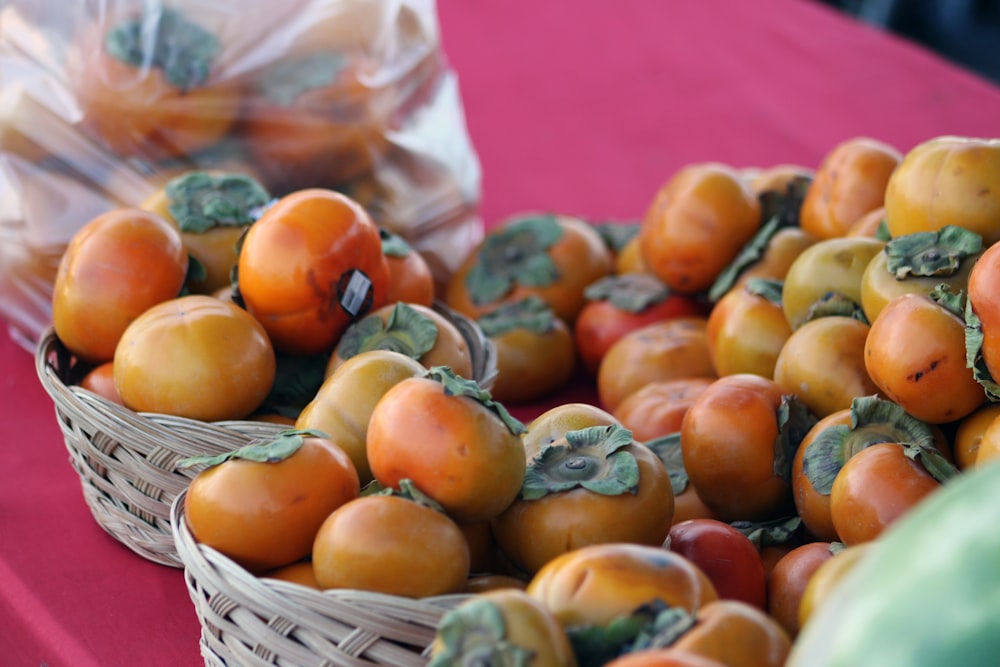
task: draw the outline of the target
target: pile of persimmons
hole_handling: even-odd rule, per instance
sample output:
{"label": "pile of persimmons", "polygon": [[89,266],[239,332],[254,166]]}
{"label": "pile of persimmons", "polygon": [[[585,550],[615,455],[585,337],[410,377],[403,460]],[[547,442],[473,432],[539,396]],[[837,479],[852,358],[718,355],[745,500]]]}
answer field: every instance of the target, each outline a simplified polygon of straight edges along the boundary
{"label": "pile of persimmons", "polygon": [[[174,414],[199,420],[273,419],[290,425],[276,440],[183,464],[204,466],[187,491],[184,517],[193,536],[257,574],[323,589],[352,588],[412,597],[468,593],[443,619],[430,654],[432,664],[775,666],[785,664],[798,631],[837,582],[887,528],[958,474],[1000,454],[1000,220],[1000,141],[941,136],[903,152],[863,136],[836,145],[815,168],[796,165],[741,170],[721,163],[689,164],[670,177],[637,222],[596,222],[561,213],[529,213],[496,224],[453,275],[437,279],[404,240],[378,228],[358,202],[331,190],[310,188],[273,200],[254,179],[235,173],[195,172],[177,177],[141,208],[112,211],[88,223],[68,246],[54,290],[53,323],[60,340],[84,368],[81,384],[133,410]],[[495,348],[496,376],[475,377],[469,343],[442,306],[474,322]],[[561,401],[584,382],[594,400]]]}

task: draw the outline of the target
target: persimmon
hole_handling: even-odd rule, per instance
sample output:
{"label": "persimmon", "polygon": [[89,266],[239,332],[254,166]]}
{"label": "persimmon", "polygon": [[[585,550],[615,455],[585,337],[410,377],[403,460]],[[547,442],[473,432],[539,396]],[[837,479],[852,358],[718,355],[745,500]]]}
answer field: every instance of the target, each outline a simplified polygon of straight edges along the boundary
{"label": "persimmon", "polygon": [[380,234],[382,241],[382,250],[386,257],[389,273],[389,283],[386,302],[390,304],[401,302],[421,305],[429,308],[433,306],[435,295],[435,281],[429,265],[422,255],[417,251],[401,236],[390,231],[384,227],[380,227]]}
{"label": "persimmon", "polygon": [[716,303],[708,317],[706,325],[706,335],[709,353],[716,375],[722,376],[740,373],[751,373],[772,379],[779,354],[792,333],[781,305],[780,287],[773,283],[752,281],[734,286]]}
{"label": "persimmon", "polygon": [[902,158],[900,151],[887,143],[866,137],[852,137],[839,143],[824,156],[807,191],[800,213],[801,228],[821,240],[844,236],[851,225],[862,216],[883,205],[888,181]]}
{"label": "persimmon", "polygon": [[377,227],[365,210],[353,200],[337,192],[318,188],[297,191],[278,200],[251,226],[243,240],[238,262],[238,282],[240,294],[248,310],[262,323],[277,350],[302,355],[329,352],[349,324],[385,304],[388,287],[388,269]]}
{"label": "persimmon", "polygon": [[972,467],[976,462],[978,451],[986,431],[993,421],[1000,416],[1000,404],[990,402],[981,406],[958,422],[953,439],[953,453],[956,465],[962,470]]}
{"label": "persimmon", "polygon": [[761,223],[761,207],[755,194],[734,168],[718,163],[697,163],[685,166],[670,178],[655,195],[643,219],[640,230],[640,242],[644,263],[651,272],[672,288],[683,293],[697,293],[708,289],[723,270],[757,231]]}
{"label": "persimmon", "polygon": [[880,206],[859,217],[855,222],[848,227],[843,236],[848,237],[861,236],[866,237],[879,238],[879,234],[888,234],[885,224],[885,211],[884,206]]}
{"label": "persimmon", "polygon": [[929,296],[933,292],[946,289],[956,294],[965,292],[971,271],[982,253],[982,240],[978,235],[956,226],[949,226],[934,232],[920,232],[895,238],[887,242],[883,251],[872,257],[861,278],[861,306],[868,321],[873,323],[883,308],[893,299],[904,294],[920,294]]}
{"label": "persimmon", "polygon": [[260,577],[290,582],[318,590],[322,590],[316,578],[314,569],[311,560],[303,560],[271,570],[261,574]]}
{"label": "persimmon", "polygon": [[114,353],[113,364],[114,383],[124,404],[131,409],[140,412],[155,412],[208,421],[242,419],[254,412],[265,400],[273,385],[276,373],[275,353],[264,329],[249,313],[233,304],[205,295],[188,295],[162,302],[146,310],[125,329]]}
{"label": "persimmon", "polygon": [[402,493],[367,495],[342,504],[327,516],[316,532],[312,547],[312,561],[317,581],[322,589],[349,588],[416,598],[459,592],[469,576],[470,558],[467,543],[458,525],[435,504],[404,482]]}
{"label": "persimmon", "polygon": [[631,433],[620,425],[590,427],[567,432],[563,438],[546,446],[530,461],[519,497],[493,520],[493,531],[499,547],[517,567],[530,574],[536,573],[546,563],[568,551],[596,543],[625,542],[660,546],[667,537],[673,514],[673,494],[666,468],[655,453],[632,439]]}
{"label": "persimmon", "polygon": [[561,403],[550,408],[538,415],[527,424],[526,431],[521,435],[526,454],[529,459],[535,456],[546,446],[563,438],[567,432],[593,426],[622,425],[614,415],[595,405],[588,403],[570,402],[572,403]]}
{"label": "persimmon", "polygon": [[799,179],[806,179],[811,180],[815,175],[815,169],[799,164],[784,163],[769,166],[755,171],[749,175],[749,184],[752,190],[759,195],[766,192],[784,192],[789,184]]}
{"label": "persimmon", "polygon": [[768,280],[783,280],[794,261],[805,249],[816,243],[818,239],[798,227],[788,226],[779,229],[769,238],[759,257],[740,272],[733,287],[746,283],[750,280],[756,278]]}
{"label": "persimmon", "polygon": [[597,379],[598,396],[602,407],[613,412],[627,396],[651,382],[694,377],[715,378],[716,374],[709,355],[706,330],[706,317],[678,317],[645,325],[622,336],[607,350],[598,368]]}
{"label": "persimmon", "polygon": [[659,648],[629,652],[607,663],[604,667],[725,667],[725,663],[688,651],[672,648]]}
{"label": "persimmon", "polygon": [[823,562],[814,571],[807,582],[799,603],[799,619],[798,623],[800,630],[804,628],[817,609],[825,602],[847,574],[851,571],[870,553],[871,549],[875,546],[873,542],[863,542],[839,550]]}
{"label": "persimmon", "polygon": [[661,547],[626,543],[609,543],[582,547],[568,552],[548,562],[529,582],[527,592],[547,606],[564,627],[583,624],[604,625],[619,617],[630,614],[643,605],[659,601],[692,613],[718,597],[711,582],[701,570],[685,557]]}
{"label": "persimmon", "polygon": [[694,626],[687,630],[672,644],[672,648],[693,653],[719,661],[731,667],[783,667],[791,649],[791,640],[782,626],[762,609],[738,600],[719,599],[707,603],[696,611]]}
{"label": "persimmon", "polygon": [[376,107],[374,88],[365,82],[365,68],[374,64],[367,58],[326,48],[305,49],[297,44],[291,51],[259,68],[247,79],[248,99],[242,114],[241,130],[255,163],[259,165],[269,186],[279,192],[288,192],[307,187],[333,187],[370,172],[374,164],[388,149],[388,110]]}
{"label": "persimmon", "polygon": [[[1000,242],[988,246],[970,271],[967,287],[968,310],[966,316],[970,337],[970,344],[973,348],[970,352],[980,380],[985,381],[996,381],[1000,376],[1000,293],[995,286],[1000,283]],[[991,393],[997,394],[996,387],[991,387]]]}
{"label": "persimmon", "polygon": [[704,315],[706,309],[691,296],[673,292],[661,281],[651,274],[635,273],[608,276],[588,285],[584,291],[586,301],[573,326],[574,341],[584,369],[591,375],[596,375],[602,358],[613,344],[625,334],[646,325],[676,317]]}
{"label": "persimmon", "polygon": [[520,438],[525,426],[513,417],[472,380],[459,377],[445,367],[434,367],[423,376],[403,379],[387,391],[372,410],[367,433],[367,456],[375,479],[384,487],[396,487],[402,479],[410,479],[416,487],[444,508],[448,515],[460,522],[475,522],[493,518],[507,508],[520,492],[526,469],[525,451]]}
{"label": "persimmon", "polygon": [[[963,301],[955,295],[940,293],[939,298],[914,293],[901,295],[889,301],[872,323],[864,345],[864,360],[868,375],[886,397],[894,401],[915,417],[927,422],[940,424],[959,420],[969,415],[986,401],[986,392],[966,363],[966,327],[962,312]],[[919,345],[901,345],[900,341],[913,332],[919,332]]]}
{"label": "persimmon", "polygon": [[879,393],[879,388],[870,377],[865,362],[865,344],[870,331],[869,324],[852,317],[837,315],[822,317],[805,323],[789,336],[776,359],[773,378],[784,393],[795,395],[819,418],[850,406],[854,398]]}
{"label": "persimmon", "polygon": [[796,510],[806,527],[816,539],[830,542],[840,540],[831,516],[830,497],[835,478],[844,465],[852,456],[866,447],[881,442],[904,442],[936,448],[945,458],[949,458],[947,441],[942,432],[908,414],[897,403],[874,396],[856,398],[850,406],[825,416],[815,423],[802,439],[792,462],[792,488]]}
{"label": "persimmon", "polygon": [[74,38],[67,62],[67,78],[82,113],[81,126],[118,155],[156,161],[188,155],[218,143],[233,127],[243,101],[243,90],[237,82],[224,78],[217,61],[223,46],[216,34],[176,9],[168,8],[156,14],[150,12],[119,16],[89,25]]}
{"label": "persimmon", "polygon": [[326,370],[327,377],[347,360],[361,353],[378,349],[392,350],[414,358],[426,367],[447,366],[460,376],[473,379],[472,357],[468,342],[456,325],[441,313],[430,307],[414,303],[394,302],[376,309],[348,326],[341,335],[330,357]]}
{"label": "persimmon", "polygon": [[239,239],[271,198],[263,186],[252,177],[243,173],[194,170],[185,172],[168,180],[142,203],[140,207],[162,217],[178,227],[186,250],[203,270],[203,274],[189,277],[187,284],[189,291],[208,294],[230,286],[232,269],[237,264]]}
{"label": "persimmon", "polygon": [[459,604],[444,615],[438,627],[430,652],[428,667],[445,667],[462,664],[523,664],[535,667],[576,667],[577,660],[565,629],[543,603],[522,590],[507,589],[481,593]]}
{"label": "persimmon", "polygon": [[521,214],[508,219],[491,228],[476,249],[467,256],[448,281],[444,299],[451,307],[475,319],[496,308],[500,303],[534,295],[546,302],[560,318],[569,324],[573,323],[585,302],[584,289],[596,280],[610,274],[613,268],[613,258],[602,238],[592,225],[574,216],[543,214]]}
{"label": "persimmon", "polygon": [[178,296],[184,284],[188,267],[188,257],[179,231],[158,215],[139,209],[126,208],[108,211],[90,220],[73,235],[59,263],[52,294],[52,315],[55,332],[69,351],[84,361],[98,363],[112,360],[118,342],[128,325],[151,306]]}
{"label": "persimmon", "polygon": [[79,382],[80,386],[99,395],[116,404],[123,405],[120,394],[114,383],[114,364],[112,360],[100,364],[89,370]]}
{"label": "persimmon", "polygon": [[1000,420],[995,419],[986,426],[981,435],[979,445],[976,450],[973,465],[980,466],[984,465],[1000,457]]}
{"label": "persimmon", "polygon": [[631,430],[635,439],[643,443],[679,431],[684,415],[694,401],[714,380],[706,377],[692,377],[650,382],[627,396],[619,403],[613,413],[621,424]]}
{"label": "persimmon", "polygon": [[920,231],[934,231],[948,225],[956,225],[977,233],[983,238],[984,246],[988,247],[1000,240],[1000,187],[1000,139],[945,135],[934,137],[915,146],[906,153],[888,182],[885,194],[886,223],[892,237]]}
{"label": "persimmon", "polygon": [[782,515],[792,507],[790,468],[792,453],[815,420],[794,397],[786,396],[775,381],[751,374],[739,374],[719,378],[701,393],[685,414],[680,431],[681,450],[686,471],[698,495],[715,514],[724,521],[772,519]]}
{"label": "persimmon", "polygon": [[817,309],[828,305],[831,300],[842,302],[848,312],[853,305],[860,309],[862,298],[861,290],[863,275],[873,257],[884,250],[885,242],[875,238],[865,237],[836,237],[817,242],[802,250],[789,267],[783,282],[781,304],[789,324],[793,330],[818,316]]}
{"label": "persimmon", "polygon": [[331,436],[350,457],[358,473],[361,485],[368,484],[373,478],[367,455],[367,431],[372,412],[376,404],[390,388],[403,379],[419,376],[427,369],[410,356],[390,350],[373,350],[352,356],[324,380],[314,397],[299,413],[295,421],[296,428],[321,430]]}
{"label": "persimmon", "polygon": [[844,546],[839,543],[817,541],[801,545],[788,552],[777,561],[768,579],[767,611],[785,630],[791,638],[796,637],[800,629],[799,610],[802,597],[812,575],[819,567]]}
{"label": "persimmon", "polygon": [[348,456],[337,446],[315,431],[285,431],[270,441],[252,443],[243,448],[214,457],[197,457],[185,460],[184,465],[207,465],[191,482],[184,499],[184,517],[193,537],[200,543],[218,550],[249,570],[259,573],[300,561],[310,554],[316,533],[332,511],[360,495],[358,476]]}
{"label": "persimmon", "polygon": [[636,235],[630,239],[622,249],[616,254],[614,268],[613,272],[617,275],[624,275],[632,273],[642,273],[649,272],[643,259],[639,235]]}
{"label": "persimmon", "polygon": [[496,379],[490,390],[495,400],[505,404],[526,403],[548,396],[569,384],[577,367],[578,361],[572,331],[541,298],[530,296],[519,300],[507,302],[477,319],[476,323],[494,345],[496,361]]}
{"label": "persimmon", "polygon": [[925,465],[926,457],[933,454],[933,448],[918,449],[919,454],[912,457],[906,453],[909,446],[899,443],[885,442],[871,445],[851,456],[836,475],[830,494],[831,517],[839,539],[848,545],[871,541],[923,499],[938,489],[946,478],[952,474],[949,464],[945,463],[947,473],[938,473],[940,478],[929,472],[930,462]]}
{"label": "persimmon", "polygon": [[720,599],[740,600],[765,612],[767,601],[767,576],[759,549],[749,537],[731,524],[709,518],[698,518],[672,524],[667,543],[669,549],[686,557],[701,569],[712,582]]}

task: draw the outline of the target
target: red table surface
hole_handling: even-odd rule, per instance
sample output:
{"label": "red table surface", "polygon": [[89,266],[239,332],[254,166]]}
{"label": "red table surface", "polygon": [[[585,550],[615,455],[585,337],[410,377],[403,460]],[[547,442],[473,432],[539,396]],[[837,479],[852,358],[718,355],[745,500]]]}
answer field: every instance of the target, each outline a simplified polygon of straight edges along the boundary
{"label": "red table surface", "polygon": [[[814,167],[837,142],[860,134],[878,138],[905,151],[924,140],[942,134],[999,136],[1000,89],[920,49],[803,0],[667,2],[660,0],[619,0],[613,4],[564,0],[440,0],[439,11],[446,52],[459,76],[469,128],[483,165],[483,216],[488,226],[520,210],[551,210],[594,218],[639,218],[657,189],[681,166],[696,161],[719,161],[742,167],[792,162]],[[6,337],[0,335],[0,441],[4,450],[0,503],[0,661],[4,666],[98,667],[199,665],[198,623],[180,571],[143,560],[105,534],[91,519],[56,423],[52,403],[35,376],[32,357]],[[523,419],[556,402],[593,395],[584,385],[541,404],[515,410]]]}

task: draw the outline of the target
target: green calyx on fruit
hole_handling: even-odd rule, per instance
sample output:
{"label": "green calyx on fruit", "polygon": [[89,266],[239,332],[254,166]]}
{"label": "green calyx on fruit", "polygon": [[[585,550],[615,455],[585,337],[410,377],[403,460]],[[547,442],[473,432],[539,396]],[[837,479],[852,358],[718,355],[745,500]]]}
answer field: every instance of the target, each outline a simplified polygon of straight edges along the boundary
{"label": "green calyx on fruit", "polygon": [[650,274],[642,273],[626,273],[628,274],[612,275],[599,279],[585,288],[584,293],[585,298],[590,301],[607,301],[620,310],[630,313],[639,313],[656,304],[664,301],[670,294],[670,288],[658,278]]}
{"label": "green calyx on fruit", "polygon": [[905,455],[912,460],[919,462],[934,479],[943,484],[959,473],[957,467],[946,459],[937,448],[909,443],[903,443]]}
{"label": "green calyx on fruit", "polygon": [[595,222],[591,223],[592,227],[598,232],[605,244],[612,252],[617,253],[621,252],[625,247],[639,232],[642,223],[635,221],[619,222],[608,221],[604,222]]}
{"label": "green calyx on fruit", "polygon": [[872,396],[854,398],[851,406],[851,425],[833,425],[819,434],[809,447],[803,459],[803,472],[816,491],[823,495],[830,495],[836,475],[851,456],[869,446],[880,443],[906,443],[916,447],[935,448],[935,439],[931,427],[926,423],[910,415],[897,403]]}
{"label": "green calyx on fruit", "polygon": [[390,257],[398,257],[400,258],[409,256],[413,252],[412,248],[403,237],[390,231],[384,227],[380,227],[379,232],[382,251],[385,256]]}
{"label": "green calyx on fruit", "polygon": [[809,306],[806,315],[802,320],[802,324],[824,317],[835,316],[850,317],[866,324],[870,324],[860,304],[838,292],[829,292]]}
{"label": "green calyx on fruit", "polygon": [[401,353],[418,360],[433,348],[437,340],[438,328],[434,321],[406,303],[398,302],[391,311],[385,322],[379,314],[370,314],[349,326],[342,335],[337,347],[337,354],[345,360],[363,352],[375,350],[387,350]]}
{"label": "green calyx on fruit", "polygon": [[553,330],[556,322],[556,315],[550,306],[543,300],[536,296],[529,296],[522,299],[503,303],[491,312],[479,317],[476,321],[484,333],[490,337],[496,337],[516,329],[524,329],[536,334],[542,335]]}
{"label": "green calyx on fruit", "polygon": [[578,487],[603,495],[619,495],[637,492],[639,481],[639,469],[635,456],[624,448],[634,443],[631,431],[617,424],[606,426],[595,426],[566,432],[563,438],[545,446],[528,465],[520,496],[525,500],[535,500],[552,493],[571,490]]}
{"label": "green calyx on fruit", "polygon": [[752,278],[746,281],[745,287],[746,291],[752,294],[763,298],[776,305],[781,306],[784,283],[782,280],[759,278]]}
{"label": "green calyx on fruit", "polygon": [[799,398],[793,395],[783,395],[777,411],[778,433],[774,444],[773,471],[776,476],[788,482],[791,481],[794,457],[802,440],[817,421],[816,417]]}
{"label": "green calyx on fruit", "polygon": [[386,487],[377,487],[369,491],[364,495],[376,495],[400,497],[441,513],[445,513],[444,507],[439,503],[419,489],[410,478],[405,478],[398,481],[398,488]]}
{"label": "green calyx on fruit", "polygon": [[973,305],[970,299],[966,299],[964,315],[965,325],[966,367],[972,369],[975,380],[984,387],[986,395],[990,401],[1000,401],[1000,386],[992,376],[982,355],[982,349],[984,338],[981,320],[974,310]]}
{"label": "green calyx on fruit", "polygon": [[111,29],[105,36],[104,47],[111,56],[132,67],[140,67],[147,62],[160,69],[169,83],[185,92],[201,85],[208,79],[212,63],[220,48],[218,39],[199,25],[186,19],[180,12],[172,9],[165,9],[124,21]]}
{"label": "green calyx on fruit", "polygon": [[[312,53],[293,59],[282,59],[265,70],[256,83],[257,91],[265,98],[280,106],[292,106],[301,95],[310,91],[330,87],[336,83],[345,69],[348,60],[342,53],[333,51],[322,51]],[[336,113],[337,109],[331,111]]]}
{"label": "green calyx on fruit", "polygon": [[781,229],[800,226],[798,213],[812,178],[800,176],[791,180],[784,192],[770,191],[762,193],[760,197],[762,224],[754,236],[726,268],[722,270],[708,291],[707,298],[713,303],[722,298],[737,281],[743,272],[762,258],[767,250],[772,239]]}
{"label": "green calyx on fruit", "polygon": [[764,546],[781,545],[786,544],[794,538],[802,525],[802,518],[797,516],[786,517],[758,522],[746,520],[733,521],[729,524],[745,535],[759,549]]}
{"label": "green calyx on fruit", "polygon": [[883,249],[886,254],[886,268],[898,281],[908,277],[949,276],[957,271],[962,261],[981,252],[983,243],[982,237],[974,232],[954,225],[948,225],[936,231],[925,231],[912,233],[889,240]]}
{"label": "green calyx on fruit", "polygon": [[429,662],[428,667],[479,667],[487,665],[501,667],[529,667],[533,657],[532,652],[508,641],[506,624],[503,612],[494,602],[486,599],[472,599],[445,613],[437,629],[436,634],[442,648]]}
{"label": "green calyx on fruit", "polygon": [[649,440],[644,443],[661,461],[667,470],[674,496],[678,496],[688,488],[689,478],[684,465],[680,443],[681,439],[679,431],[671,434]]}
{"label": "green calyx on fruit", "polygon": [[456,374],[449,366],[436,366],[427,370],[424,377],[440,382],[444,386],[445,395],[465,397],[475,400],[496,414],[512,434],[519,436],[527,430],[525,425],[510,414],[502,404],[492,399],[492,396],[488,390],[482,388],[475,380],[464,378]]}
{"label": "green calyx on fruit", "polygon": [[475,304],[482,305],[499,301],[518,284],[534,287],[543,287],[555,283],[559,277],[558,268],[548,254],[548,249],[561,239],[563,230],[555,215],[541,215],[512,221],[499,230],[487,236],[477,255],[477,261],[466,276],[466,284],[471,298]]}
{"label": "green calyx on fruit", "polygon": [[290,429],[279,433],[272,440],[253,442],[241,448],[217,455],[204,455],[191,457],[181,460],[176,464],[176,468],[186,468],[198,465],[203,465],[207,467],[218,465],[227,461],[237,459],[265,463],[277,463],[283,461],[291,456],[301,448],[306,438],[311,437],[328,439],[330,435],[318,430],[312,430]]}
{"label": "green calyx on fruit", "polygon": [[567,634],[574,653],[579,659],[578,667],[599,667],[622,655],[635,652],[669,647],[696,624],[695,615],[680,607],[671,607],[658,598],[650,603],[643,605],[631,613],[615,618],[605,626],[589,624],[567,627]]}
{"label": "green calyx on fruit", "polygon": [[193,171],[169,180],[165,188],[169,212],[183,232],[201,233],[216,227],[239,227],[248,225],[255,221],[259,210],[270,201],[271,197],[261,184],[248,175],[235,173],[223,174],[213,174],[203,171]]}

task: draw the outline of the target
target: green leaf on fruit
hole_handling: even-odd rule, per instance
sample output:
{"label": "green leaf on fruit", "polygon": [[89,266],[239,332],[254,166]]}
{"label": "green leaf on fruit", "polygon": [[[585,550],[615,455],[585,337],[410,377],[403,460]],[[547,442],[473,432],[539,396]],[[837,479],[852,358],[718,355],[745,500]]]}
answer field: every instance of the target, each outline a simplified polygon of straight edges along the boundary
{"label": "green leaf on fruit", "polygon": [[676,432],[647,441],[644,444],[657,455],[667,470],[674,496],[678,496],[688,488],[689,478],[685,468],[682,454],[680,433]]}
{"label": "green leaf on fruit", "polygon": [[397,302],[384,321],[379,313],[372,313],[349,325],[342,335],[337,345],[336,352],[342,359],[348,359],[366,351],[379,350],[387,350],[401,353],[418,361],[433,348],[437,341],[439,331],[436,323],[412,306],[403,302]]}
{"label": "green leaf on fruit", "polygon": [[328,438],[327,434],[318,430],[302,430],[290,429],[277,434],[272,440],[260,442],[254,442],[235,450],[216,455],[204,455],[186,458],[176,464],[176,468],[187,468],[197,465],[203,465],[207,467],[215,466],[231,460],[243,460],[264,463],[277,463],[285,460],[299,450],[307,437]]}
{"label": "green leaf on fruit", "polygon": [[475,380],[464,378],[456,374],[449,366],[436,366],[428,369],[424,376],[439,382],[443,385],[446,395],[453,396],[466,397],[478,402],[491,411],[499,418],[512,434],[519,436],[527,430],[524,424],[511,415],[507,409],[500,402],[493,400],[489,391],[481,387]]}
{"label": "green leaf on fruit", "polygon": [[636,492],[639,484],[639,468],[633,452],[621,450],[634,443],[631,431],[617,424],[606,426],[596,426],[568,431],[563,437],[547,445],[532,459],[527,468],[520,496],[525,500],[535,500],[550,494],[580,488],[599,494],[612,496]]}
{"label": "green leaf on fruit", "polygon": [[539,297],[533,295],[524,298],[503,303],[490,312],[477,318],[476,322],[487,336],[493,338],[517,329],[523,329],[539,335],[543,335],[553,330],[556,325],[556,315],[550,306]]}
{"label": "green leaf on fruit", "polygon": [[501,300],[518,284],[533,287],[544,287],[555,283],[559,278],[559,271],[547,250],[561,239],[564,230],[555,215],[540,215],[513,220],[488,235],[476,255],[476,261],[467,274],[465,280],[469,295],[474,304],[481,306]]}
{"label": "green leaf on fruit", "polygon": [[607,301],[618,309],[628,313],[640,313],[654,305],[662,302],[670,296],[670,288],[661,280],[652,274],[642,273],[628,273],[606,276],[585,287],[584,296],[589,301]]}

